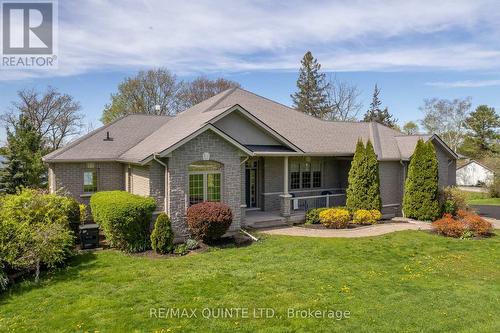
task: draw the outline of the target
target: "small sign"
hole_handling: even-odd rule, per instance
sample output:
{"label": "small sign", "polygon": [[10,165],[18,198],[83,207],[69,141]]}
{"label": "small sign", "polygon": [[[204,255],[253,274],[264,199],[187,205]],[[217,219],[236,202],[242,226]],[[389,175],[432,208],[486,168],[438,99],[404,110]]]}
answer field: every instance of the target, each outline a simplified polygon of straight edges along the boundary
{"label": "small sign", "polygon": [[204,161],[210,160],[210,153],[208,152],[204,152],[202,157]]}

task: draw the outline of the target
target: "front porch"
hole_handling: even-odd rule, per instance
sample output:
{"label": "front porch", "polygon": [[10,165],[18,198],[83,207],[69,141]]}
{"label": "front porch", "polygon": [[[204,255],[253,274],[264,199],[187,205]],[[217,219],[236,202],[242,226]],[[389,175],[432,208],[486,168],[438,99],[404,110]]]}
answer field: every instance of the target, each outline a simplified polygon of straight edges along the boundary
{"label": "front porch", "polygon": [[288,218],[282,216],[279,210],[271,211],[265,211],[252,209],[246,211],[245,215],[245,219],[244,226],[255,229],[261,229],[279,227],[286,227],[292,224],[299,224],[305,221],[305,211],[298,211],[291,214]]}

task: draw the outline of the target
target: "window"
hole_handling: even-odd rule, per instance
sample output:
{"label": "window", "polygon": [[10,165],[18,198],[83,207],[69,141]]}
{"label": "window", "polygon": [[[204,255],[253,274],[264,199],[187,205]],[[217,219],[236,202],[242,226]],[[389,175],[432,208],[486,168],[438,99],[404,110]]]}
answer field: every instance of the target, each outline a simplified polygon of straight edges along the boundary
{"label": "window", "polygon": [[290,170],[290,188],[293,189],[299,189],[300,187],[300,165],[298,161],[291,161]]}
{"label": "window", "polygon": [[303,160],[298,159],[294,160],[291,160],[290,167],[290,187],[292,190],[299,189],[318,188],[322,186],[321,162],[322,161],[318,159],[314,160]]}
{"label": "window", "polygon": [[96,192],[97,190],[97,170],[94,163],[87,163],[83,174],[83,189],[84,193],[89,193]]}
{"label": "window", "polygon": [[311,186],[311,166],[310,162],[305,162],[300,164],[300,167],[302,175],[302,188],[310,188]]}
{"label": "window", "polygon": [[211,161],[202,161],[191,164],[188,168],[189,176],[189,205],[191,205],[205,201],[221,201],[221,164]]}
{"label": "window", "polygon": [[318,188],[322,186],[321,175],[322,177],[321,170],[321,162],[318,160],[312,162],[312,174],[313,182],[312,186],[315,188]]}

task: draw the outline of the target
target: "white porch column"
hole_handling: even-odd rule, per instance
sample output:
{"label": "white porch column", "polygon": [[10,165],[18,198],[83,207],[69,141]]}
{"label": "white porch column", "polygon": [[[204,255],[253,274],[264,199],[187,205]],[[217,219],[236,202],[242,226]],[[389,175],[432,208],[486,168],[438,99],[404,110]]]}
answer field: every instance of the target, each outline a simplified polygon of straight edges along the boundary
{"label": "white porch column", "polygon": [[288,165],[289,159],[288,161],[288,156],[285,156],[284,159],[284,175],[283,173],[284,180],[283,182],[284,186],[284,191],[283,189],[284,195],[288,195],[288,187],[289,189],[288,180]]}

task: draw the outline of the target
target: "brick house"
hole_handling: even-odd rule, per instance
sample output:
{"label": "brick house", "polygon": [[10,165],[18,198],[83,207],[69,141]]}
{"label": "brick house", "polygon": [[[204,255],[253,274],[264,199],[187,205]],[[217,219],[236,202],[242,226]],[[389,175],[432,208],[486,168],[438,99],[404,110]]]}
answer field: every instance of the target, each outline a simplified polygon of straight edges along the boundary
{"label": "brick house", "polygon": [[259,226],[283,223],[290,220],[303,218],[305,210],[312,207],[342,205],[345,201],[345,193],[350,165],[358,139],[372,141],[379,160],[381,193],[384,216],[401,215],[403,188],[409,160],[419,138],[432,141],[436,148],[439,162],[439,181],[441,186],[455,185],[456,155],[437,135],[422,135],[408,136],[378,123],[356,122],[337,122],[320,120],[239,88],[234,88],[223,92],[172,117],[162,116],[128,115],[96,130],[44,157],[49,166],[49,185],[51,191],[65,191],[83,203],[88,203],[91,195],[96,191],[123,190],[136,194],[155,197],[158,209],[170,215],[176,232],[180,235],[185,232],[185,211],[189,205],[206,200],[226,202],[231,208],[235,217],[230,230],[234,231],[244,226]]}

